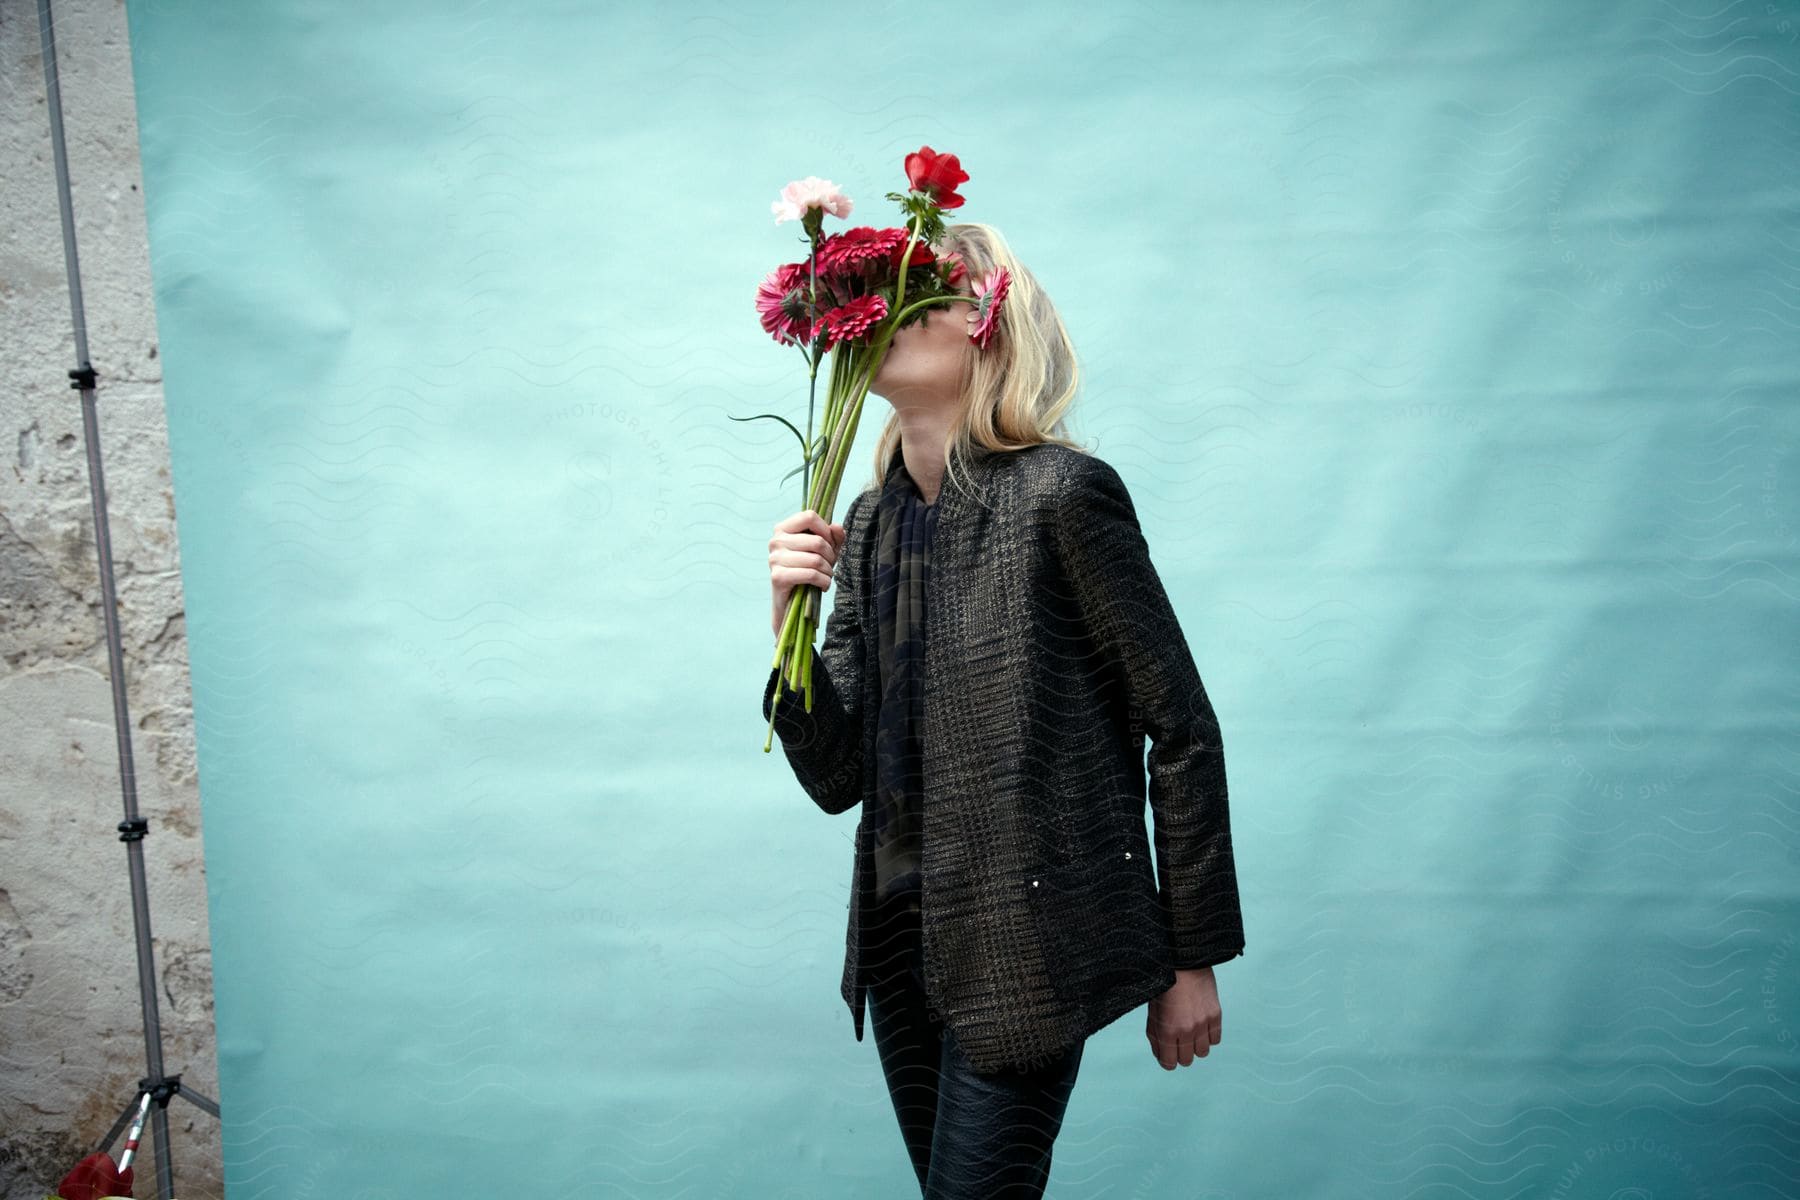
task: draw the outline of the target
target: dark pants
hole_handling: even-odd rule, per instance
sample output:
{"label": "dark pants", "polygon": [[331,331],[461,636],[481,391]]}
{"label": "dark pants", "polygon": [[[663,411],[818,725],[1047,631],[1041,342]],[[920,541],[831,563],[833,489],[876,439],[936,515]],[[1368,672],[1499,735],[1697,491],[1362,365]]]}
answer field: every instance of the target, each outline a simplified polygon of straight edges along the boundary
{"label": "dark pants", "polygon": [[979,1074],[963,1054],[952,1031],[927,1007],[916,893],[904,901],[877,909],[862,940],[870,967],[869,998],[873,1035],[899,1124],[925,1200],[1039,1200],[1047,1184],[1053,1148],[1078,1071],[1083,1045],[1078,1043],[1050,1064],[1035,1069]]}

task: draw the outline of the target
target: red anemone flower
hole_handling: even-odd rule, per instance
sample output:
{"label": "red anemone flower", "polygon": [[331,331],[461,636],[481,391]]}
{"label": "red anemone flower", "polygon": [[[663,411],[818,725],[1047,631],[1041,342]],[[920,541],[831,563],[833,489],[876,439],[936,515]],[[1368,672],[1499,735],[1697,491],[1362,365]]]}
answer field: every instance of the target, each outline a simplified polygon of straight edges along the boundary
{"label": "red anemone flower", "polygon": [[962,206],[965,201],[954,189],[970,177],[961,167],[956,154],[940,154],[927,145],[905,157],[905,170],[911,189],[931,195],[939,209],[952,209]]}
{"label": "red anemone flower", "polygon": [[[908,263],[908,270],[936,262],[936,256],[928,242],[921,240],[913,246],[911,257]],[[890,257],[890,264],[897,273],[902,259],[906,252],[906,245],[903,241],[892,250]]]}

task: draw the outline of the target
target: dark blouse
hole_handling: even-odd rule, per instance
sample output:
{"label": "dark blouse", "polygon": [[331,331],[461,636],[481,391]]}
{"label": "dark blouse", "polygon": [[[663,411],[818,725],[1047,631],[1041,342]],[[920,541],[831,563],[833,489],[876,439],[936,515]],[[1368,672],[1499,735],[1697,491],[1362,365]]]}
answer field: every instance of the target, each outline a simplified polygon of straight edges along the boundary
{"label": "dark blouse", "polygon": [[937,504],[927,504],[903,464],[893,473],[877,502],[874,586],[881,703],[876,728],[876,804],[865,820],[873,861],[876,899],[886,907],[896,903],[916,909],[919,898],[923,815],[921,747],[925,653],[925,596],[930,564],[930,547],[938,512]]}

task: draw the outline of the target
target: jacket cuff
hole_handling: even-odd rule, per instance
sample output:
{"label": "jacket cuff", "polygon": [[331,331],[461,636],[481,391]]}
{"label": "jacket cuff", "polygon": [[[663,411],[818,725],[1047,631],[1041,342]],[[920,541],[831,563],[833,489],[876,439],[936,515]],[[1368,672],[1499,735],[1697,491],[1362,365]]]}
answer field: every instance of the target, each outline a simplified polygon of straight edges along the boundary
{"label": "jacket cuff", "polygon": [[[807,710],[804,692],[790,689],[783,680],[780,667],[772,667],[763,693],[762,712],[765,722],[769,719],[773,708],[775,730],[784,742],[800,749],[811,747],[827,730],[821,727],[822,715],[841,711],[841,705],[829,672],[819,658],[814,659],[812,671],[813,706],[811,712]],[[781,688],[780,705],[773,704],[777,685]]]}
{"label": "jacket cuff", "polygon": [[1185,955],[1176,955],[1172,964],[1176,970],[1191,970],[1214,966],[1242,955],[1244,951],[1243,944],[1232,947],[1213,947],[1191,952]]}
{"label": "jacket cuff", "polygon": [[[815,659],[813,666],[813,711],[806,711],[804,693],[787,688],[778,668],[772,668],[765,686],[762,709],[765,721],[769,720],[773,706],[773,726],[801,788],[829,815],[844,811],[860,800],[861,759],[846,723],[842,703],[824,659]],[[780,705],[773,704],[778,683],[781,687]]]}

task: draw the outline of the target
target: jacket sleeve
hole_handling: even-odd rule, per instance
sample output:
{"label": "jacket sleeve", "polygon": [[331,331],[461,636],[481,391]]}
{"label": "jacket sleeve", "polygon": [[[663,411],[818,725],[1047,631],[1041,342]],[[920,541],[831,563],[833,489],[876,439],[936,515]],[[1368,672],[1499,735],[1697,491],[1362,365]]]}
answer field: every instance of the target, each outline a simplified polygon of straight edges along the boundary
{"label": "jacket sleeve", "polygon": [[834,569],[831,592],[836,594],[812,666],[813,704],[810,713],[805,708],[804,692],[790,691],[782,681],[779,667],[771,668],[763,693],[762,710],[765,721],[769,720],[776,686],[782,682],[782,700],[774,709],[774,728],[801,788],[828,814],[842,813],[861,801],[864,637],[858,616],[858,569],[846,558],[869,493],[865,491],[854,499],[845,516],[846,544]]}
{"label": "jacket sleeve", "polygon": [[1148,769],[1161,904],[1169,922],[1173,966],[1181,970],[1213,965],[1243,953],[1244,939],[1228,813],[1227,784],[1219,725],[1177,618],[1151,559],[1128,490],[1115,468],[1095,456],[1085,454],[1063,480],[1054,506],[1057,547],[1082,613],[1103,654],[1123,667],[1135,716],[1140,717],[1151,740]]}

